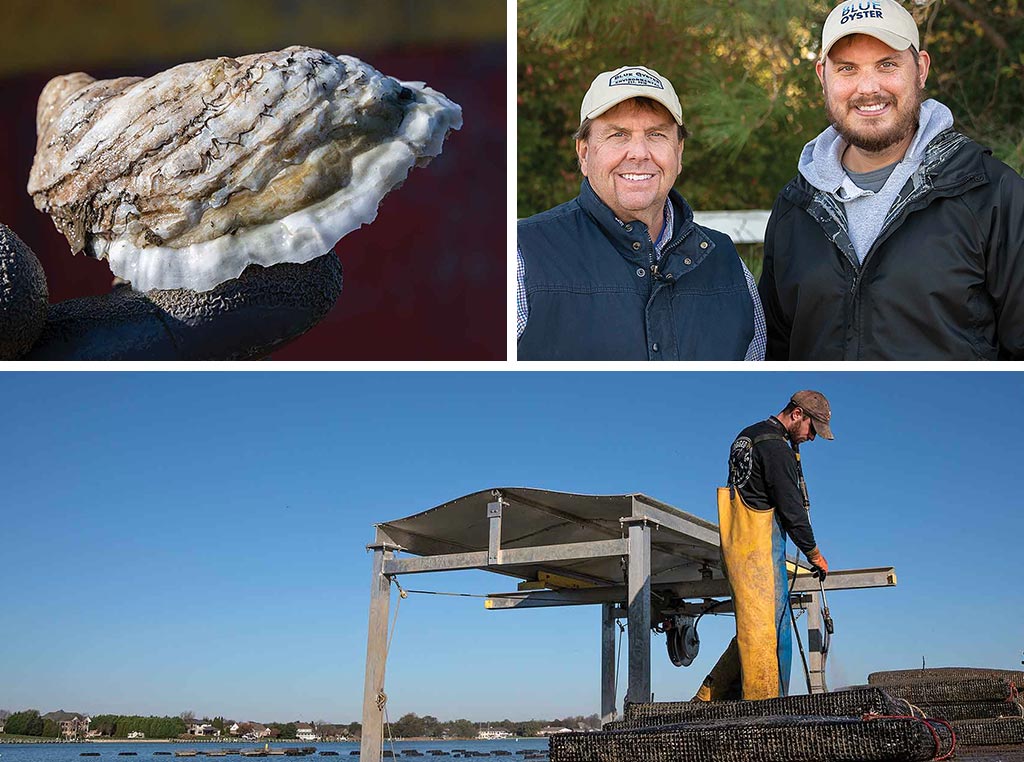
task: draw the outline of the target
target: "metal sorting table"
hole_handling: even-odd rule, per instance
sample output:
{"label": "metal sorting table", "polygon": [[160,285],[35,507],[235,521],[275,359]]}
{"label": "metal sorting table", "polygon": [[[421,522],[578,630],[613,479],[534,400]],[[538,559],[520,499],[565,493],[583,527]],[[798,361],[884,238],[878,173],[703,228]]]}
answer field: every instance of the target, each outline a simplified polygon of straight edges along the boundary
{"label": "metal sorting table", "polygon": [[[615,619],[628,619],[628,702],[649,701],[651,681],[650,649],[652,619],[674,613],[700,613],[705,599],[730,597],[730,589],[721,569],[718,526],[643,494],[596,496],[523,488],[494,488],[469,494],[412,516],[377,524],[374,542],[366,547],[373,555],[362,725],[361,759],[365,762],[380,762],[383,709],[377,698],[383,694],[391,579],[398,575],[468,569],[486,570],[520,580],[514,592],[490,594],[484,605],[490,610],[595,604],[602,605],[601,708],[602,722],[615,718]],[[807,610],[808,660],[812,692],[826,691],[824,668],[824,626],[819,610],[820,587],[806,563],[790,558],[790,569],[797,569],[792,601]],[[830,571],[824,586],[828,590],[895,586],[896,578],[894,567]],[[728,602],[709,613],[731,612]]]}

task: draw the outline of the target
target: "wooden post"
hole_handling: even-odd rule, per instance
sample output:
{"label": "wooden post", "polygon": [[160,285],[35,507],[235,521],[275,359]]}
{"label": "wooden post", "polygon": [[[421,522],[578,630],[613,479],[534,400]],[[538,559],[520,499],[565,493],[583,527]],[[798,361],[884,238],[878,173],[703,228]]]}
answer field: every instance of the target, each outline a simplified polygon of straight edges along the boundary
{"label": "wooden post", "polygon": [[379,699],[384,696],[383,691],[386,665],[390,591],[390,579],[382,573],[384,562],[392,558],[394,546],[382,542],[368,547],[373,553],[366,665],[364,687],[360,757],[363,762],[380,762],[382,750],[382,737],[384,717],[383,705]]}

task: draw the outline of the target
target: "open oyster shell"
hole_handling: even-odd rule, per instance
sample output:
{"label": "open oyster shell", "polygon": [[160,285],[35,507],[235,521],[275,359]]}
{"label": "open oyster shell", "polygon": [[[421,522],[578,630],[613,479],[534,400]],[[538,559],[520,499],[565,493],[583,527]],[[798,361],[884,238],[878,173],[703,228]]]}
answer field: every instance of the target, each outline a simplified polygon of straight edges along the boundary
{"label": "open oyster shell", "polygon": [[375,218],[379,203],[389,190],[403,181],[414,164],[423,165],[439,154],[448,131],[462,127],[461,107],[420,82],[397,82],[354,57],[332,55],[316,49],[295,46],[276,52],[183,64],[148,78],[130,77],[100,81],[80,72],[51,79],[40,96],[37,113],[37,149],[27,188],[37,208],[50,214],[74,251],[108,259],[113,272],[140,290],[185,288],[203,292],[239,275],[249,263],[307,262],[328,252],[341,237]]}

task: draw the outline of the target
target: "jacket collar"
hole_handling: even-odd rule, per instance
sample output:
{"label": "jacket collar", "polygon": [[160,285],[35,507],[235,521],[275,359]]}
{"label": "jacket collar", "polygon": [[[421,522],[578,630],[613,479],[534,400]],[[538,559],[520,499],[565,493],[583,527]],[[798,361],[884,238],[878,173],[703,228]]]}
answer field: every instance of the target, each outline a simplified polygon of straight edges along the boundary
{"label": "jacket collar", "polygon": [[790,440],[790,436],[789,432],[786,428],[776,416],[773,415],[768,417],[767,422],[779,431],[785,438],[788,442]]}
{"label": "jacket collar", "polygon": [[[617,219],[614,213],[597,195],[587,179],[583,178],[578,199],[581,207],[594,221],[624,259],[643,267],[648,266],[654,246],[647,225],[637,220],[624,224]],[[692,209],[686,201],[675,189],[671,189],[667,200],[672,206],[674,223],[671,238],[662,250],[667,252],[692,233],[696,233],[694,239],[700,239],[693,247],[688,247],[686,257],[670,255],[662,272],[671,273],[676,278],[698,265],[716,246],[694,221]]]}
{"label": "jacket collar", "polygon": [[[929,189],[933,188],[947,190],[969,183],[987,182],[988,178],[981,159],[982,155],[992,151],[975,143],[950,127],[937,135],[927,145],[921,165],[916,176],[910,179],[926,178]],[[807,209],[818,191],[799,173],[782,191],[782,195],[800,208]]]}

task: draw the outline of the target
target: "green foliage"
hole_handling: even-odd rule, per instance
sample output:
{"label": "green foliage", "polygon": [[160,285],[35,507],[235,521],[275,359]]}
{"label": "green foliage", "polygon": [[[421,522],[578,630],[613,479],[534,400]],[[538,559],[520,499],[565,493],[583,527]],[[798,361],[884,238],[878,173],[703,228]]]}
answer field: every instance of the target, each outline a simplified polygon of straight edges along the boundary
{"label": "green foliage", "polygon": [[59,723],[51,719],[45,719],[43,722],[43,727],[41,736],[47,738],[57,738],[61,735]]}
{"label": "green foliage", "polygon": [[37,710],[32,709],[13,713],[6,719],[4,732],[11,735],[42,736],[44,729],[44,722]]}
{"label": "green foliage", "polygon": [[[579,104],[595,74],[627,64],[646,64],[671,80],[678,91],[691,137],[686,144],[678,188],[697,210],[769,208],[780,188],[794,176],[801,147],[826,127],[820,87],[814,68],[823,22],[834,1],[813,0],[520,0],[518,7],[517,57],[517,216],[526,217],[575,197],[580,181],[571,134],[579,124]],[[953,109],[958,129],[994,149],[995,155],[1020,171],[1024,166],[1024,104],[1020,84],[1024,76],[1024,0],[934,0],[908,6],[918,18],[924,45],[934,60],[928,93]]]}
{"label": "green foliage", "polygon": [[932,56],[932,71],[929,77],[929,92],[951,108],[957,121],[957,128],[979,142],[992,148],[994,155],[1020,172],[1024,172],[1024,100],[1021,84],[1024,79],[1024,4],[1019,0],[995,0],[991,2],[948,0],[916,12],[923,37],[923,46]]}
{"label": "green foliage", "polygon": [[280,732],[279,738],[284,739],[297,739],[297,727],[295,723],[287,723],[279,726]]}
{"label": "green foliage", "polygon": [[179,717],[97,715],[91,718],[90,729],[98,730],[105,736],[116,738],[127,738],[130,732],[143,732],[147,739],[162,738],[175,738],[187,731],[185,721]]}

